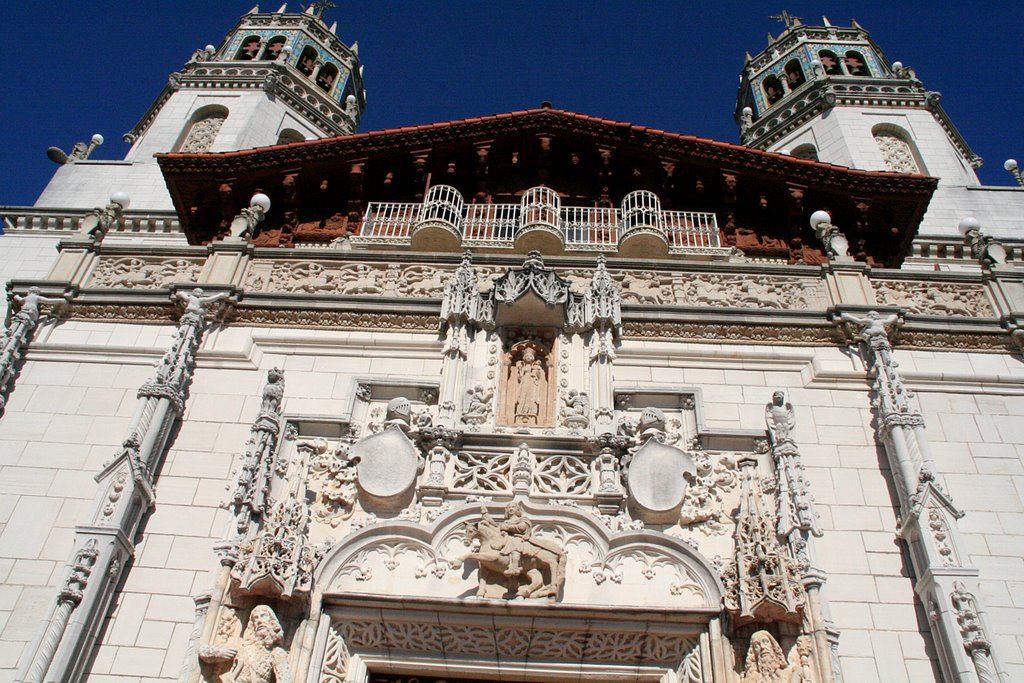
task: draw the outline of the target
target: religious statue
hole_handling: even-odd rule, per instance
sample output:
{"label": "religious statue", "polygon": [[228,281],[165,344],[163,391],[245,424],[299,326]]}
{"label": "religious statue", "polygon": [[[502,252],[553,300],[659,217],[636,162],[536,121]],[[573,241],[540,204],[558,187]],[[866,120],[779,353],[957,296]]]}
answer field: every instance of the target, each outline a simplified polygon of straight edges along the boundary
{"label": "religious statue", "polygon": [[[792,683],[790,667],[777,641],[769,632],[763,630],[753,633],[745,660],[745,666],[740,683]],[[800,681],[801,677],[795,680]]]}
{"label": "religious statue", "polygon": [[494,392],[492,388],[481,383],[477,383],[472,389],[466,390],[469,397],[468,407],[463,415],[463,421],[468,424],[480,424],[487,421],[490,416],[491,410],[491,402]]}
{"label": "religious statue", "polygon": [[452,564],[457,569],[466,559],[480,562],[478,597],[486,598],[504,597],[507,592],[514,591],[517,596],[527,598],[556,597],[565,581],[566,551],[555,542],[532,537],[532,523],[525,517],[520,503],[513,501],[505,507],[506,518],[500,522],[493,519],[486,508],[482,509],[481,521],[469,528],[469,538],[479,540],[479,548]]}
{"label": "religious statue", "polygon": [[785,401],[785,394],[781,391],[775,391],[772,397],[772,401],[766,405],[766,421],[772,443],[777,446],[791,439],[791,433],[795,426],[795,419],[794,410],[791,404]]}
{"label": "religious statue", "polygon": [[515,379],[515,386],[513,406],[514,423],[525,425],[530,424],[537,425],[541,414],[541,407],[545,404],[547,382],[546,373],[541,361],[537,359],[536,354],[533,348],[527,347],[523,352],[521,359],[517,361],[510,371],[510,379],[513,375]]}
{"label": "religious statue", "polygon": [[200,652],[200,659],[209,664],[230,664],[230,670],[219,678],[222,683],[293,683],[293,678],[287,661],[288,653],[279,645],[283,640],[284,632],[273,610],[268,605],[258,605],[252,609],[247,627],[241,637],[226,646],[204,646]]}

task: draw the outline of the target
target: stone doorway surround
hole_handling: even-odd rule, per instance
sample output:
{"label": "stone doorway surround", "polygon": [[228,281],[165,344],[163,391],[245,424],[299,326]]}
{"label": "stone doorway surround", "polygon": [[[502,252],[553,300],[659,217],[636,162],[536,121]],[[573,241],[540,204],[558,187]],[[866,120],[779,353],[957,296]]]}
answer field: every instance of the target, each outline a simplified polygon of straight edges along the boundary
{"label": "stone doorway surround", "polygon": [[388,598],[354,594],[324,594],[309,683],[368,683],[371,673],[487,681],[514,681],[522,683],[558,683],[570,681],[666,683],[702,683],[712,680],[712,633],[718,631],[717,610],[701,609],[692,611],[582,607],[532,601]]}

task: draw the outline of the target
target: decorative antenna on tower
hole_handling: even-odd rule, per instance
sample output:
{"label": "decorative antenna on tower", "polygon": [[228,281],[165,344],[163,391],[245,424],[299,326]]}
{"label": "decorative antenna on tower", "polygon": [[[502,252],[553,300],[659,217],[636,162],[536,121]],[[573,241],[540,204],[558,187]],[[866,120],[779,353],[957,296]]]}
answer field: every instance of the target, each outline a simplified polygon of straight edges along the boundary
{"label": "decorative antenna on tower", "polygon": [[303,12],[309,13],[318,18],[322,19],[323,13],[327,10],[335,8],[336,4],[330,0],[318,0],[307,5],[302,5]]}
{"label": "decorative antenna on tower", "polygon": [[802,25],[802,17],[798,17],[790,14],[787,10],[783,9],[780,14],[771,16],[768,18],[771,20],[783,22],[788,30],[789,29]]}

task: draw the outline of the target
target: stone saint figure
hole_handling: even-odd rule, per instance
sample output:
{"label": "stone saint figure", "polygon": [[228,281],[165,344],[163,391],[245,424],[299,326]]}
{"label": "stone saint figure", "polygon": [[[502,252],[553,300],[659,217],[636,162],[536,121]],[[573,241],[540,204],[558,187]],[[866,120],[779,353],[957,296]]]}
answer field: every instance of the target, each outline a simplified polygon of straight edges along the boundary
{"label": "stone saint figure", "polygon": [[752,635],[745,661],[745,668],[741,679],[742,683],[790,683],[787,673],[789,664],[784,656],[780,646],[772,635],[766,631],[757,631]]}
{"label": "stone saint figure", "polygon": [[792,405],[785,401],[785,394],[781,391],[775,391],[772,397],[772,401],[766,405],[766,421],[773,445],[779,445],[791,439],[791,433],[795,426],[795,415]]}
{"label": "stone saint figure", "polygon": [[208,663],[231,662],[231,669],[219,679],[224,683],[293,683],[293,678],[287,662],[288,652],[278,645],[283,641],[284,633],[273,610],[267,605],[258,605],[252,609],[247,627],[240,640],[227,647],[209,646],[202,649],[199,657]]}
{"label": "stone saint figure", "polygon": [[544,368],[532,348],[528,347],[523,352],[521,359],[515,363],[511,373],[516,379],[516,385],[514,395],[514,423],[519,424],[538,424],[542,406],[546,393],[546,377]]}

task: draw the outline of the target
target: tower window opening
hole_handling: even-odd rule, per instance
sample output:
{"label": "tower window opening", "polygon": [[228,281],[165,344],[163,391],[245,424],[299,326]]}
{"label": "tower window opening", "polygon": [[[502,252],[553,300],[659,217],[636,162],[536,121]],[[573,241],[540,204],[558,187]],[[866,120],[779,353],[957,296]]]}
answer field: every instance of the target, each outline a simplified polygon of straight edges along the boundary
{"label": "tower window opening", "polygon": [[862,54],[855,51],[847,51],[844,61],[846,65],[848,73],[852,76],[867,77],[871,76],[870,71]]}
{"label": "tower window opening", "polygon": [[806,80],[803,70],[798,60],[794,59],[785,64],[785,76],[788,82],[790,89],[792,90],[803,84]]}
{"label": "tower window opening", "polygon": [[209,105],[198,110],[192,115],[177,151],[183,153],[204,153],[209,151],[228,115],[228,109],[220,105]]}
{"label": "tower window opening", "polygon": [[267,61],[274,61],[278,59],[287,41],[287,39],[283,36],[275,36],[269,40],[262,54],[262,60]]}
{"label": "tower window opening", "polygon": [[764,79],[762,86],[763,90],[769,104],[773,104],[783,98],[784,94],[781,82],[778,77],[771,75]]}
{"label": "tower window opening", "polygon": [[330,92],[338,76],[338,69],[333,63],[325,63],[320,69],[315,79],[316,85],[326,92]]}
{"label": "tower window opening", "polygon": [[288,128],[285,128],[280,131],[276,144],[286,144],[296,142],[301,142],[306,139],[303,134],[296,130]]}
{"label": "tower window opening", "polygon": [[255,60],[259,53],[261,45],[260,37],[254,35],[245,38],[242,42],[238,52],[236,56],[236,60],[248,61]]}
{"label": "tower window opening", "polygon": [[893,172],[921,174],[925,172],[923,163],[910,137],[902,128],[889,124],[879,124],[872,129],[872,133],[881,153],[883,163],[886,169]]}
{"label": "tower window opening", "polygon": [[805,143],[794,148],[791,153],[791,156],[795,158],[807,160],[818,161],[819,159],[817,150],[814,144],[809,143]]}
{"label": "tower window opening", "polygon": [[306,46],[303,50],[300,56],[297,67],[299,71],[308,77],[312,76],[315,69],[318,56],[317,50],[310,46]]}
{"label": "tower window opening", "polygon": [[834,52],[827,50],[821,50],[818,54],[819,61],[820,61],[826,75],[842,75],[842,69],[838,57]]}

